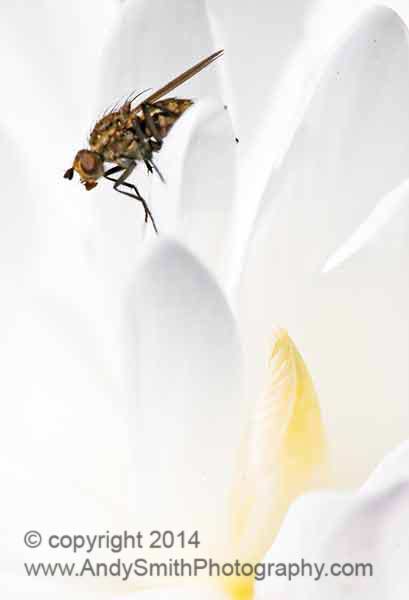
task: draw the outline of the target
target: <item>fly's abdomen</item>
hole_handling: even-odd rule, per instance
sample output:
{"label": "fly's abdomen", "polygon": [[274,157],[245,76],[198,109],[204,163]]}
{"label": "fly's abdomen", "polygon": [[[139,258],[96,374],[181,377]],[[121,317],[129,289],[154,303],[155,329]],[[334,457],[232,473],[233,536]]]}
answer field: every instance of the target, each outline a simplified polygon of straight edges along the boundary
{"label": "fly's abdomen", "polygon": [[182,114],[193,104],[192,100],[186,99],[168,98],[154,103],[145,105],[145,112],[139,107],[137,113],[130,114],[130,123],[134,122],[136,118],[145,135],[149,139],[154,135],[150,130],[149,125],[149,120],[152,119],[155,128],[159,133],[162,138],[166,137],[172,127]]}
{"label": "fly's abdomen", "polygon": [[153,116],[155,123],[157,126],[162,137],[166,137],[172,127],[179,118],[193,103],[193,100],[185,99],[169,98],[171,99],[166,99],[156,102],[154,106],[157,112]]}

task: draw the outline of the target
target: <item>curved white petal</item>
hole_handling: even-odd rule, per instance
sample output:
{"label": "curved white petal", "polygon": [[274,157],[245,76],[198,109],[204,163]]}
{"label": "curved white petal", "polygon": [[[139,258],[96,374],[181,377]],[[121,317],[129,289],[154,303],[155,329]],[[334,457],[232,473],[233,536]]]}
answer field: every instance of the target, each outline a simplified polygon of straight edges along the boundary
{"label": "curved white petal", "polygon": [[[409,588],[408,571],[406,566],[409,549],[407,530],[409,523],[409,486],[408,471],[409,447],[407,442],[382,463],[360,492],[352,494],[317,494],[301,498],[290,510],[284,525],[275,543],[266,557],[265,562],[293,562],[301,567],[301,559],[304,563],[324,565],[323,575],[316,582],[317,573],[313,565],[314,577],[308,576],[309,568],[305,566],[304,577],[300,575],[290,580],[273,576],[257,585],[257,599],[269,598],[277,594],[284,599],[298,600],[302,598],[308,600],[356,598],[369,597],[375,600],[405,600]],[[329,569],[336,563],[340,565],[372,564],[372,575],[338,576],[332,576]]]}
{"label": "curved white petal", "polygon": [[[325,19],[327,7],[308,0],[299,0],[290,3],[259,0],[256,11],[249,3],[222,2],[208,0],[209,14],[215,38],[221,40],[226,49],[225,62],[226,70],[225,85],[226,100],[232,113],[236,135],[240,138],[239,153],[240,160],[239,193],[235,201],[239,217],[236,226],[233,239],[235,260],[232,266],[229,284],[234,285],[237,272],[241,268],[245,243],[249,236],[272,170],[281,164],[300,124],[307,107],[319,84],[321,75],[327,64],[329,50],[338,43],[341,35],[351,21],[351,12],[356,15],[360,10],[341,11],[337,6],[338,20]],[[325,26],[320,23],[324,18]]]}
{"label": "curved white petal", "polygon": [[409,477],[409,441],[407,441],[397,447],[395,451],[389,453],[375,469],[368,480],[363,484],[362,490],[369,493],[376,493],[378,490],[387,485],[394,485],[396,481],[406,481]]}
{"label": "curved white petal", "polygon": [[283,164],[272,176],[264,197],[264,210],[260,216],[258,230],[270,230],[279,246],[288,253],[288,262],[293,260],[294,251],[303,248],[304,260],[300,266],[301,275],[305,270],[311,272],[322,266],[325,259],[363,220],[381,197],[406,178],[408,171],[405,159],[408,149],[409,116],[406,110],[406,102],[409,96],[409,58],[406,28],[397,15],[388,9],[379,7],[365,13],[347,36],[329,63]]}
{"label": "curved white petal", "polygon": [[[73,560],[72,551],[52,551],[45,543],[34,553],[25,548],[22,537],[27,530],[36,529],[46,537],[52,534],[118,532],[139,526],[132,489],[137,470],[131,444],[133,432],[127,422],[128,402],[105,360],[100,337],[95,334],[91,323],[72,306],[67,298],[43,294],[40,298],[31,295],[29,303],[20,303],[18,318],[7,339],[3,339],[0,350],[2,363],[1,394],[2,398],[1,423],[0,471],[2,480],[1,515],[3,573],[21,573],[23,560]],[[103,561],[112,558],[112,552],[102,550],[94,555]],[[92,579],[84,577],[84,586]]]}
{"label": "curved white petal", "polygon": [[[135,482],[138,500],[138,513],[146,528],[198,531],[201,539],[200,554],[218,556],[225,550],[230,534],[228,515],[230,490],[243,419],[241,395],[241,359],[235,323],[220,290],[204,268],[181,246],[169,240],[154,244],[136,272],[124,311],[124,332],[128,361],[128,382],[135,404],[129,416],[130,427],[135,431],[134,446],[139,462]],[[185,556],[193,552],[190,547],[180,552]],[[180,551],[173,547],[172,557]]]}
{"label": "curved white petal", "polygon": [[208,99],[200,101],[188,110],[170,133],[158,158],[157,163],[166,180],[165,184],[154,177],[152,193],[152,207],[158,219],[158,226],[161,233],[174,236],[198,256],[211,271],[221,277],[227,267],[229,235],[235,212],[234,204],[236,187],[236,145],[229,115],[221,104]]}
{"label": "curved white petal", "polygon": [[409,358],[408,312],[408,280],[401,274],[407,270],[408,255],[407,234],[409,213],[406,209],[389,215],[389,220],[370,243],[339,268],[325,275],[321,271],[329,254],[352,233],[386,192],[401,182],[407,172],[406,155],[409,151],[409,114],[405,108],[409,96],[409,59],[405,31],[395,14],[385,9],[376,9],[369,14],[335,58],[331,69],[325,78],[282,169],[270,186],[271,213],[265,214],[250,250],[241,285],[241,318],[248,362],[255,390],[260,390],[262,377],[260,353],[273,322],[286,327],[300,348],[316,384],[338,481],[349,484],[361,481],[385,452],[405,437],[409,420],[407,366]]}
{"label": "curved white petal", "polygon": [[[201,555],[221,555],[230,541],[228,504],[232,473],[242,425],[239,346],[234,322],[220,291],[200,265],[178,246],[169,242],[160,244],[139,268],[123,314],[123,331],[132,338],[125,347],[117,346],[119,368],[128,360],[129,376],[128,384],[107,350],[98,291],[78,261],[78,273],[60,282],[54,291],[47,288],[44,273],[42,293],[27,289],[28,297],[20,302],[18,318],[1,344],[1,395],[4,400],[0,422],[2,494],[0,501],[4,577],[19,577],[23,560],[70,561],[75,558],[70,550],[52,550],[45,544],[33,554],[23,546],[23,534],[32,528],[40,531],[46,539],[50,534],[78,533],[94,535],[142,530],[147,536],[152,529],[198,531]],[[76,583],[80,592],[86,586],[120,595],[141,585],[141,580],[121,582],[116,577],[100,578],[85,577]],[[109,562],[118,557],[105,547],[92,554],[95,560]],[[135,549],[121,552],[121,560],[134,561]],[[81,283],[85,306],[80,311],[77,289]],[[89,311],[93,303],[98,314],[92,319]],[[70,282],[75,289],[68,295]],[[178,550],[185,557],[189,550]]]}
{"label": "curved white petal", "polygon": [[[330,44],[338,32],[342,31],[347,24],[355,19],[361,12],[374,4],[371,0],[347,0],[341,3],[334,4],[331,0],[317,0],[308,27],[311,34],[315,33],[322,43],[326,44]],[[406,0],[389,0],[381,4],[391,8],[398,13],[407,26],[409,25],[409,7]]]}

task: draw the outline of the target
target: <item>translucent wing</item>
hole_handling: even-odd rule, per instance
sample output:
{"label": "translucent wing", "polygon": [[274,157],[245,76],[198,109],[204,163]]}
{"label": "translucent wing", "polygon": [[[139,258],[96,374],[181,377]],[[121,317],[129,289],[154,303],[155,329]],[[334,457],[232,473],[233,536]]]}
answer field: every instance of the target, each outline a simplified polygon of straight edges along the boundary
{"label": "translucent wing", "polygon": [[[144,103],[153,103],[155,102],[194,76],[213,62],[218,58],[224,54],[224,50],[219,50],[201,61],[171,81],[144,100]],[[133,112],[138,112],[141,108],[141,104],[133,108]]]}

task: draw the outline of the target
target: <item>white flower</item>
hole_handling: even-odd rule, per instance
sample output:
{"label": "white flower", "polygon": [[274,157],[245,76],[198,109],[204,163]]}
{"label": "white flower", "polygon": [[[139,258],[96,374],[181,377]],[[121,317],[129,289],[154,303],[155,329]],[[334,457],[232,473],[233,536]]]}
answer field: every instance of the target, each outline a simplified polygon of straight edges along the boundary
{"label": "white flower", "polygon": [[[302,497],[291,508],[275,542],[284,514],[296,496],[314,487],[360,487],[383,456],[407,437],[408,409],[408,251],[409,59],[406,29],[395,13],[385,8],[370,9],[350,26],[356,8],[348,7],[339,24],[317,34],[332,19],[325,9],[311,12],[310,2],[251,4],[207,1],[73,2],[63,8],[50,1],[35,7],[18,1],[1,7],[3,73],[8,88],[0,100],[4,180],[1,221],[3,411],[0,422],[2,490],[2,598],[116,598],[143,594],[160,598],[250,596],[290,598],[406,598],[409,584],[406,576],[408,508],[407,444],[387,459],[363,487],[353,492],[320,492]],[[117,533],[127,530],[199,530],[200,555],[218,560],[269,561],[374,562],[374,578],[327,578],[323,581],[269,579],[255,585],[247,578],[171,580],[108,577],[36,578],[25,575],[24,562],[83,560],[69,550],[26,549],[22,537],[33,528],[47,535]],[[168,184],[135,173],[151,205],[162,235],[158,240],[144,227],[142,209],[102,184],[91,194],[61,178],[97,114],[122,94],[160,84],[219,46],[226,49],[225,59],[187,84],[179,94],[200,98],[171,132],[157,160]],[[195,556],[194,548],[157,552],[144,547],[142,556],[154,560]],[[116,555],[104,548],[91,557],[104,562],[135,560],[134,550]]]}

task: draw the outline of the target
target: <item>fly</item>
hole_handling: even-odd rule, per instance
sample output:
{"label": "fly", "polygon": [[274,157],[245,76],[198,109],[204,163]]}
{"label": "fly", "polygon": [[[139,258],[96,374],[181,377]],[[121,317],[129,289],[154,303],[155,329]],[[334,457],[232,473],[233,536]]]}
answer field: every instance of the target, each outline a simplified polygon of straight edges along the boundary
{"label": "fly", "polygon": [[[71,180],[75,171],[79,174],[81,182],[88,191],[94,188],[101,177],[113,182],[115,191],[135,199],[142,203],[145,214],[145,224],[150,220],[157,234],[157,227],[151,211],[135,185],[127,181],[139,162],[144,162],[150,174],[155,171],[163,182],[163,178],[154,162],[153,155],[161,150],[164,139],[176,121],[193,103],[192,99],[164,98],[166,95],[204,69],[223,54],[223,50],[219,50],[201,61],[171,81],[133,108],[132,104],[137,96],[127,100],[118,110],[113,109],[99,120],[91,132],[89,139],[89,148],[80,150],[76,155],[72,167],[65,172],[64,177]],[[106,163],[115,164],[112,168],[105,169]]]}

